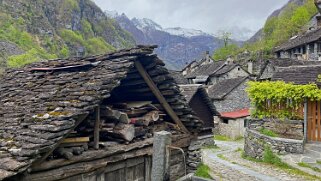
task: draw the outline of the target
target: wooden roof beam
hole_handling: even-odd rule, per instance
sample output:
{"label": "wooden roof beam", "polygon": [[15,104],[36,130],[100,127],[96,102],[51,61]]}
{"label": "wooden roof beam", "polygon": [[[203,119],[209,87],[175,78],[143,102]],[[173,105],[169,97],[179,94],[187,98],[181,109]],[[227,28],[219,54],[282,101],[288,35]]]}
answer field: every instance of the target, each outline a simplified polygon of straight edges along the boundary
{"label": "wooden roof beam", "polygon": [[177,115],[174,111],[161,93],[157,86],[153,81],[152,79],[146,71],[143,66],[139,61],[135,61],[135,66],[140,74],[143,78],[146,83],[158,100],[162,106],[173,120],[179,127],[183,132],[188,133],[190,133],[189,132]]}

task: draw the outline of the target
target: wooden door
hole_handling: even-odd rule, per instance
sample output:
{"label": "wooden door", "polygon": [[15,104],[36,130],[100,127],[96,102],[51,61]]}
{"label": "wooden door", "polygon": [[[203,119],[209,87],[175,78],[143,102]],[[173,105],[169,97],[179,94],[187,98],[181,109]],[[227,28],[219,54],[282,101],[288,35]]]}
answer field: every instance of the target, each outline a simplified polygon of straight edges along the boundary
{"label": "wooden door", "polygon": [[321,141],[321,105],[320,101],[309,101],[308,103],[307,126],[307,140],[310,141]]}

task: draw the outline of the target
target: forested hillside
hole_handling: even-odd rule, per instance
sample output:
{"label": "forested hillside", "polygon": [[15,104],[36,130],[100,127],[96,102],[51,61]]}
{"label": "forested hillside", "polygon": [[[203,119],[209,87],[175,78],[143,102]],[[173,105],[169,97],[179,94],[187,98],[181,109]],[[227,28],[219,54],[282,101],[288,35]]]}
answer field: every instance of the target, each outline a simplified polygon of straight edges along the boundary
{"label": "forested hillside", "polygon": [[256,41],[246,43],[243,47],[239,48],[232,44],[227,45],[227,46],[220,49],[213,54],[215,59],[221,58],[219,59],[225,58],[229,55],[236,55],[247,50],[248,51],[255,55],[259,52],[261,52],[266,56],[272,55],[272,49],[278,45],[283,43],[290,39],[293,36],[305,31],[309,28],[310,24],[310,20],[317,14],[317,10],[314,4],[314,0],[305,0],[295,1],[291,0],[289,3],[280,10],[277,11],[268,18],[264,26],[257,36]]}
{"label": "forested hillside", "polygon": [[130,34],[122,29],[114,20],[110,19],[90,0],[0,0],[0,69],[7,67],[17,67],[29,63],[43,59],[48,59],[71,56],[75,56],[79,52],[86,55],[104,53],[119,48],[129,47],[135,44],[134,40]]}

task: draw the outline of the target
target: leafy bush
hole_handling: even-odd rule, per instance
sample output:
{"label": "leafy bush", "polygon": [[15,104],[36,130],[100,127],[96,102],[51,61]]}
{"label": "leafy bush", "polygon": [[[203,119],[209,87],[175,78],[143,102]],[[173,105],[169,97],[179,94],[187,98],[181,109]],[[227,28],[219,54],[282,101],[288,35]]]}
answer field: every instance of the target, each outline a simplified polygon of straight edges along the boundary
{"label": "leafy bush", "polygon": [[282,162],[282,161],[278,156],[274,154],[269,146],[266,146],[264,152],[263,158],[263,162],[268,163],[281,167],[288,167],[288,165],[286,163]]}
{"label": "leafy bush", "polygon": [[278,137],[278,134],[274,132],[271,130],[265,128],[261,128],[259,131],[261,134],[272,137]]}
{"label": "leafy bush", "polygon": [[290,83],[286,83],[282,81],[267,81],[263,82],[249,82],[247,90],[248,94],[254,109],[251,111],[252,117],[265,118],[278,118],[283,119],[285,118],[294,119],[299,117],[298,113],[296,110],[301,107],[303,102],[304,102],[305,98],[312,100],[321,100],[321,90],[315,84],[301,85],[297,85]]}
{"label": "leafy bush", "polygon": [[228,45],[216,50],[213,55],[213,59],[218,61],[219,60],[224,60],[228,58],[229,56],[233,56],[237,53],[239,48],[238,46],[234,44],[229,44],[231,45]]}
{"label": "leafy bush", "polygon": [[9,67],[20,67],[25,65],[31,63],[38,61],[42,59],[53,59],[58,57],[55,55],[46,53],[44,49],[39,49],[33,48],[25,53],[25,54],[10,56],[7,63]]}
{"label": "leafy bush", "polygon": [[197,169],[195,173],[196,176],[204,178],[212,179],[212,178],[209,173],[210,172],[210,168],[206,165],[202,164],[200,164]]}

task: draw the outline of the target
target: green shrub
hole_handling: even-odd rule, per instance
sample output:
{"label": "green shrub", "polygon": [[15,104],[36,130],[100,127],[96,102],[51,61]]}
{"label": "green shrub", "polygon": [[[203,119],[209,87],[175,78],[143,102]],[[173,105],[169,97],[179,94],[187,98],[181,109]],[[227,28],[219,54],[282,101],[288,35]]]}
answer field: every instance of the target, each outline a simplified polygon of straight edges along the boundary
{"label": "green shrub", "polygon": [[212,178],[209,173],[210,172],[210,168],[206,165],[202,164],[200,164],[197,169],[195,173],[195,177],[196,176],[204,178],[212,179]]}
{"label": "green shrub", "polygon": [[288,165],[286,163],[282,162],[280,158],[275,154],[273,152],[269,146],[265,146],[265,148],[263,156],[263,162],[275,165],[281,167],[288,167]]}
{"label": "green shrub", "polygon": [[278,134],[274,132],[271,130],[265,128],[261,128],[259,131],[261,134],[272,137],[278,137]]}

